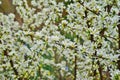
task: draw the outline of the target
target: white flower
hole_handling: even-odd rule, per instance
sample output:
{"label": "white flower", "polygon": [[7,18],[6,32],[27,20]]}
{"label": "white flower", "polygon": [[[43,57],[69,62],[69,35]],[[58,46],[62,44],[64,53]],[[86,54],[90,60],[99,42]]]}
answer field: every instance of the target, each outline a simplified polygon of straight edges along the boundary
{"label": "white flower", "polygon": [[50,36],[49,39],[55,41],[59,41],[59,37],[57,36]]}
{"label": "white flower", "polygon": [[37,2],[36,4],[35,0],[32,0],[31,3],[33,6],[37,6]]}
{"label": "white flower", "polygon": [[62,20],[62,24],[68,24],[68,21],[64,20]]}
{"label": "white flower", "polygon": [[1,4],[2,4],[1,0],[0,3]]}

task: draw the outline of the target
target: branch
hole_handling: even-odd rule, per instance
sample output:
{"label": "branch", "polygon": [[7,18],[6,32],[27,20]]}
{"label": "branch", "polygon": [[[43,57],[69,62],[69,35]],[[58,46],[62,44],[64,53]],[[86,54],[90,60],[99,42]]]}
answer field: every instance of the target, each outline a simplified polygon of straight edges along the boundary
{"label": "branch", "polygon": [[[117,25],[118,29],[118,36],[119,34],[118,39],[119,39],[118,42],[118,49],[120,49],[120,24]],[[119,71],[120,69],[120,57],[119,55],[119,60],[117,62]],[[119,11],[118,16],[120,16],[120,12]],[[118,22],[119,24],[120,20],[120,18]]]}
{"label": "branch", "polygon": [[99,61],[99,59],[97,63],[99,67],[98,69],[100,76],[100,80],[103,80],[102,71],[102,67]]}
{"label": "branch", "polygon": [[97,12],[88,8],[89,7],[84,6],[83,2],[79,1],[78,1],[81,5],[89,11],[95,14],[95,15],[99,15],[99,12]]}
{"label": "branch", "polygon": [[18,76],[18,71],[17,70],[14,66],[14,64],[12,60],[10,60],[10,64],[13,69],[13,70],[16,76],[17,74]]}
{"label": "branch", "polygon": [[[16,76],[18,75],[18,71],[17,70],[14,66],[14,64],[12,60],[11,61],[11,58],[9,62]],[[5,51],[4,49],[4,55],[7,57],[9,57],[8,50],[7,48]]]}
{"label": "branch", "polygon": [[77,56],[75,54],[75,62],[74,73],[74,80],[76,80],[77,72]]}
{"label": "branch", "polygon": [[[119,36],[118,47],[120,50],[120,24],[117,25],[118,29],[118,34]],[[120,12],[119,11],[118,16],[120,16]],[[120,18],[119,21],[117,22],[120,22]]]}

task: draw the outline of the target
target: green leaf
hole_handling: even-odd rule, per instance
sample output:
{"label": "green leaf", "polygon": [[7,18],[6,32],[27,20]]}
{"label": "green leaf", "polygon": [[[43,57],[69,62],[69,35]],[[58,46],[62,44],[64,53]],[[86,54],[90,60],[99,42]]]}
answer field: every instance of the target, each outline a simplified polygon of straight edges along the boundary
{"label": "green leaf", "polygon": [[52,58],[51,54],[50,53],[47,53],[42,55],[43,57],[43,58],[51,60]]}
{"label": "green leaf", "polygon": [[42,68],[51,72],[55,71],[54,70],[52,66],[50,65],[44,64]]}

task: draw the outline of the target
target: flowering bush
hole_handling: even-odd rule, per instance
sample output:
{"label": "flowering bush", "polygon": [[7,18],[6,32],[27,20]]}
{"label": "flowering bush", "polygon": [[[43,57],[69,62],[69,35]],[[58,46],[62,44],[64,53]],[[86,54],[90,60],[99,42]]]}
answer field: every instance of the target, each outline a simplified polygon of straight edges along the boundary
{"label": "flowering bush", "polygon": [[[62,80],[120,80],[120,63],[119,59],[120,49],[120,35],[119,14],[120,0],[6,0],[1,0],[1,4],[2,6],[4,11],[1,11],[0,16],[0,74],[0,79],[5,80]],[[9,4],[14,4],[7,7],[3,7],[5,5],[5,1]],[[8,12],[6,11],[11,10]]]}

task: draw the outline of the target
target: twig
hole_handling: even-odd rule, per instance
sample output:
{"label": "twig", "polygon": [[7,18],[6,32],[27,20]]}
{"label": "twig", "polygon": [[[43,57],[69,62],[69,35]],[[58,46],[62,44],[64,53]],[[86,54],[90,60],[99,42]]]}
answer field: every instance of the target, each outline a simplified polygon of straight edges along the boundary
{"label": "twig", "polygon": [[77,72],[77,56],[75,54],[75,62],[74,73],[74,80],[76,80]]}
{"label": "twig", "polygon": [[11,66],[12,67],[15,74],[16,75],[18,75],[18,71],[17,70],[14,66],[14,64],[12,60],[9,61]]}
{"label": "twig", "polygon": [[84,6],[83,2],[79,1],[78,1],[81,5],[89,11],[95,14],[95,15],[99,15],[99,12],[94,11],[85,6]]}
{"label": "twig", "polygon": [[[118,47],[120,50],[120,24],[117,25],[118,29],[118,34],[119,36]],[[120,11],[118,15],[119,17],[120,15]],[[120,23],[120,18],[119,21]]]}
{"label": "twig", "polygon": [[[118,36],[119,34],[118,39],[119,37],[118,44],[118,49],[120,49],[120,24],[117,25],[118,29]],[[120,56],[118,57],[119,59],[117,62],[119,71],[120,69]],[[119,11],[118,16],[120,16],[120,12]],[[120,18],[118,22],[119,24],[120,20]]]}
{"label": "twig", "polygon": [[97,63],[99,67],[98,69],[100,76],[100,80],[103,80],[102,71],[102,67],[99,61],[99,59]]}
{"label": "twig", "polygon": [[[18,72],[16,68],[15,69],[14,64],[12,60],[11,61],[11,58],[9,62],[16,76],[18,76]],[[7,57],[9,57],[8,50],[7,48],[5,51],[4,49],[4,55]]]}

